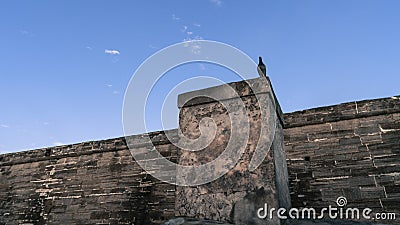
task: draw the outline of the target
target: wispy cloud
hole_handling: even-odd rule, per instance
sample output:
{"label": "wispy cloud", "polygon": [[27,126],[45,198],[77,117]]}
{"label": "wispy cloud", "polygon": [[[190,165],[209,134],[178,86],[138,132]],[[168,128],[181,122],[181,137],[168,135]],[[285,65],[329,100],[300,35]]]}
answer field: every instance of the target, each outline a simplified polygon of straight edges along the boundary
{"label": "wispy cloud", "polygon": [[9,128],[9,126],[5,124],[1,124],[0,126],[3,128]]}
{"label": "wispy cloud", "polygon": [[27,30],[21,30],[19,31],[21,35],[29,37],[34,37],[35,35],[35,34]]}
{"label": "wispy cloud", "polygon": [[115,50],[105,49],[105,53],[108,54],[114,55],[118,55],[121,53],[117,50]]}
{"label": "wispy cloud", "polygon": [[86,46],[85,48],[91,51],[92,49],[93,51],[93,48],[89,46]]}
{"label": "wispy cloud", "polygon": [[210,2],[217,6],[221,6],[222,5],[222,1],[220,0],[210,0]]}
{"label": "wispy cloud", "polygon": [[181,19],[174,14],[172,14],[172,20],[178,21],[179,20]]}
{"label": "wispy cloud", "polygon": [[194,32],[189,30],[189,27],[185,25],[185,26],[182,27],[181,32],[187,34],[185,35],[189,35],[189,36],[194,34]]}
{"label": "wispy cloud", "polygon": [[183,39],[184,42],[188,42],[193,41],[203,40],[203,37],[198,35],[194,37],[192,37],[194,38],[190,37]]}
{"label": "wispy cloud", "polygon": [[42,124],[46,126],[50,124],[49,122],[42,122],[44,123]]}
{"label": "wispy cloud", "polygon": [[198,41],[197,43],[196,40],[200,40],[204,39],[200,36],[195,34],[193,31],[189,30],[189,27],[185,25],[184,25],[180,31],[186,35],[186,38],[183,39],[184,42],[188,42],[183,46],[188,47],[189,47],[194,54],[200,54],[201,47]]}
{"label": "wispy cloud", "polygon": [[[111,93],[114,94],[116,94],[114,95],[121,93],[119,91],[115,90]],[[111,84],[107,84],[105,85],[109,88],[112,88],[114,86]]]}
{"label": "wispy cloud", "polygon": [[192,52],[195,54],[200,54],[201,52],[201,46],[197,43],[195,43],[191,45]]}
{"label": "wispy cloud", "polygon": [[[184,23],[183,22],[178,24],[181,25],[180,32],[184,35],[183,42],[185,42],[184,45],[186,47],[194,54],[200,54],[201,52],[201,48],[200,44],[202,44],[197,40],[204,40],[202,39],[204,38],[197,34],[200,29],[198,29],[202,26],[200,24],[196,22]],[[214,4],[220,5],[222,3],[221,0],[216,1],[218,2],[214,2]],[[174,20],[177,18],[174,13],[172,18],[176,18]],[[184,21],[184,19],[181,20]]]}
{"label": "wispy cloud", "polygon": [[59,142],[53,142],[54,147],[55,146],[58,146],[65,145],[65,143]]}
{"label": "wispy cloud", "polygon": [[188,29],[188,26],[184,25],[186,26],[183,26],[181,30],[183,32],[181,33],[185,33]]}
{"label": "wispy cloud", "polygon": [[150,44],[148,47],[152,49],[157,49],[159,47],[153,46],[155,45]]}
{"label": "wispy cloud", "polygon": [[200,54],[201,52],[201,46],[199,41],[198,43],[198,40],[202,40],[203,38],[199,36],[196,36],[196,37],[192,39],[193,38],[187,38],[182,41],[186,42],[184,44],[184,46],[190,48],[191,52],[194,54]]}
{"label": "wispy cloud", "polygon": [[26,30],[22,30],[19,32],[23,35],[28,35],[30,33]]}

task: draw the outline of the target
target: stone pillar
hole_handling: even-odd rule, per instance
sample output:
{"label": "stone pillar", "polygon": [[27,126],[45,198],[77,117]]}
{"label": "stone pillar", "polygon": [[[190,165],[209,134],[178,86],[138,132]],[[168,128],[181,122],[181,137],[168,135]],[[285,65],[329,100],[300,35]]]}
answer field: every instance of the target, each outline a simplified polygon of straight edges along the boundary
{"label": "stone pillar", "polygon": [[[236,164],[226,174],[211,182],[196,186],[178,186],[176,190],[176,216],[184,216],[209,219],[238,224],[279,224],[280,222],[275,214],[272,219],[258,219],[257,210],[267,204],[269,209],[282,207],[290,209],[290,198],[288,184],[288,177],[282,130],[283,122],[282,112],[274,94],[269,80],[264,78],[258,78],[250,80],[233,83],[182,94],[178,99],[178,106],[180,110],[179,125],[183,135],[192,139],[197,138],[202,134],[198,124],[205,123],[200,126],[208,127],[211,120],[202,120],[210,117],[216,125],[216,133],[211,143],[205,148],[196,152],[180,150],[178,154],[178,160],[181,165],[201,165],[213,161],[227,148],[232,132],[231,119],[224,105],[229,105],[231,109],[238,110],[240,103],[244,104],[246,119],[249,123],[249,134],[244,153]],[[265,152],[266,156],[258,167],[252,172],[249,168],[250,162],[255,155],[260,153],[258,148]],[[260,106],[268,106],[270,110],[265,110],[270,115],[266,115],[268,124],[264,124]],[[193,97],[204,95],[217,96],[218,101],[207,97]],[[274,128],[275,132],[269,129],[265,132],[260,131],[266,127]],[[228,89],[235,90],[237,97],[231,94]],[[203,135],[214,135],[212,132],[208,133],[203,131]],[[186,176],[198,176],[200,175],[187,173]],[[206,173],[216,172],[212,170]]]}

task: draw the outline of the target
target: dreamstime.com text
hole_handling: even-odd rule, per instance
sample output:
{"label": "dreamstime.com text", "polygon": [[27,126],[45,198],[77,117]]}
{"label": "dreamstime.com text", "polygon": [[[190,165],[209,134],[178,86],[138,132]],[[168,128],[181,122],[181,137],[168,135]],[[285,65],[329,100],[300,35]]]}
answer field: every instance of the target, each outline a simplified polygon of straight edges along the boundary
{"label": "dreamstime.com text", "polygon": [[336,201],[337,207],[332,206],[330,205],[318,211],[313,208],[304,208],[300,209],[296,208],[292,208],[288,210],[284,208],[272,208],[268,209],[268,205],[269,204],[265,203],[263,208],[259,208],[257,211],[257,216],[261,219],[267,219],[265,218],[273,219],[274,216],[276,216],[280,219],[320,219],[324,218],[337,219],[352,219],[385,220],[396,220],[396,214],[394,213],[381,212],[372,214],[372,209],[368,208],[359,209],[357,208],[344,208],[347,204],[347,200],[344,196],[338,197]]}

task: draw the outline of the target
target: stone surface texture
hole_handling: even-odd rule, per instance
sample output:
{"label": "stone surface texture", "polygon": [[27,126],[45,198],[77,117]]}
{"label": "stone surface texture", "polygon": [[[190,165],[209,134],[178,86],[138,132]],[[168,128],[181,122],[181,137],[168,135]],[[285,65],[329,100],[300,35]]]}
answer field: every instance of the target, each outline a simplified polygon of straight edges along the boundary
{"label": "stone surface texture", "polygon": [[400,214],[400,97],[395,97],[372,100],[359,101],[285,114],[285,125],[284,136],[290,180],[290,189],[293,208],[310,207],[321,208],[329,205],[336,206],[335,200],[340,196],[347,197],[347,207],[370,208],[375,212],[392,212],[397,214],[397,220],[379,221],[399,224]]}
{"label": "stone surface texture", "polygon": [[[255,171],[250,171],[248,167],[256,146],[260,138],[261,123],[260,106],[259,101],[264,101],[264,107],[270,102],[275,102],[269,83],[265,82],[256,87],[251,86],[254,80],[250,80],[250,84],[243,82],[228,84],[241,96],[236,98],[224,95],[225,91],[221,87],[202,90],[186,94],[179,99],[192,99],[180,101],[187,104],[181,104],[180,117],[180,126],[182,133],[192,138],[200,137],[199,123],[203,118],[212,118],[217,124],[216,137],[206,149],[196,152],[180,150],[178,157],[181,165],[200,165],[211,161],[218,157],[225,149],[228,142],[239,144],[237,138],[231,139],[232,128],[231,123],[232,119],[223,104],[229,105],[236,110],[240,110],[239,103],[245,103],[245,119],[241,118],[237,120],[248,120],[250,124],[250,131],[245,152],[239,162],[228,173],[216,180],[200,186],[192,187],[177,186],[176,205],[177,215],[211,219],[238,224],[265,224],[266,221],[257,218],[257,209],[263,207],[266,202],[271,207],[279,208],[279,194],[282,201],[283,207],[290,208],[287,167],[283,143],[282,126],[277,116],[274,121],[268,120],[276,129],[277,136],[271,150],[260,166]],[[191,96],[206,95],[213,91],[224,96],[217,96],[218,102],[208,98],[190,98]],[[277,178],[282,190],[278,194],[277,187]],[[275,219],[268,224],[279,224],[279,220]],[[194,174],[189,174],[188,177],[198,177]],[[268,141],[268,137],[263,137],[264,142]],[[279,173],[275,173],[276,168],[280,169]],[[254,94],[253,90],[258,94],[257,98]],[[275,110],[268,113],[276,113]]]}
{"label": "stone surface texture", "polygon": [[[0,155],[0,223],[9,225],[16,224],[144,224],[159,224],[174,216],[175,192],[175,186],[160,182],[144,172],[133,159],[126,145],[124,137],[108,140],[89,142],[50,148]],[[162,131],[150,134],[159,152],[172,161],[176,161],[176,149],[167,142]],[[138,144],[138,149],[144,148]],[[141,140],[140,135],[136,139]]]}
{"label": "stone surface texture", "polygon": [[[0,224],[12,225],[17,224],[126,224],[144,225],[160,224],[188,210],[183,204],[176,204],[177,197],[184,190],[177,190],[175,186],[155,180],[138,166],[131,155],[124,138],[108,139],[0,155]],[[292,207],[314,207],[318,208],[336,205],[335,201],[338,196],[345,196],[348,200],[348,206],[361,208],[366,207],[372,208],[374,212],[397,212],[397,219],[389,221],[375,221],[390,224],[399,224],[400,212],[400,96],[386,98],[360,101],[284,114],[284,140],[289,176],[291,201]],[[231,172],[230,176],[240,175],[243,179],[226,178],[204,187],[188,189],[200,197],[194,201],[204,200],[211,208],[194,208],[200,213],[212,219],[227,215],[232,210],[231,199],[241,199],[242,209],[250,205],[245,201],[253,201],[260,192],[277,191],[268,187],[272,169],[279,173],[278,165],[271,163],[272,157],[282,157],[271,150],[268,158],[251,182],[243,178],[250,174],[237,169]],[[161,154],[174,162],[178,161],[178,149],[167,140],[163,132],[150,133],[153,143]],[[143,144],[141,135],[135,136],[138,151],[145,151],[150,148],[147,144]],[[214,184],[229,187],[229,193],[211,193]],[[287,224],[320,224],[315,221],[291,221]],[[325,224],[357,224],[353,222],[336,222],[319,221]],[[250,108],[253,99],[249,96],[244,99]],[[242,184],[247,184],[252,192],[245,193]],[[248,114],[257,117],[256,105]],[[256,180],[263,173],[267,174],[266,180]],[[204,105],[211,110],[212,101]],[[221,214],[209,212],[221,209]],[[250,132],[258,132],[256,128]],[[214,204],[215,200],[222,204]],[[264,189],[257,188],[264,185]]]}

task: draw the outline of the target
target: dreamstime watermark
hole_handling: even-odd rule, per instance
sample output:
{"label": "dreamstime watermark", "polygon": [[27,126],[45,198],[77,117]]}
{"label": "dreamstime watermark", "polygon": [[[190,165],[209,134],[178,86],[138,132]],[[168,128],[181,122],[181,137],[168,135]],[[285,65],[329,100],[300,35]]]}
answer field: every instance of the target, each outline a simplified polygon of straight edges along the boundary
{"label": "dreamstime watermark", "polygon": [[[202,40],[188,41],[169,46],[157,52],[143,62],[135,72],[130,81],[125,93],[123,105],[123,121],[124,135],[131,153],[137,162],[147,173],[164,182],[181,186],[195,186],[205,184],[217,179],[225,174],[236,165],[245,151],[248,144],[250,133],[250,125],[245,104],[236,91],[230,86],[212,77],[200,76],[188,79],[175,86],[170,92],[185,84],[195,83],[205,79],[214,79],[224,86],[224,96],[228,96],[235,104],[227,104],[225,100],[220,93],[203,93],[199,96],[192,96],[191,100],[197,97],[206,97],[211,98],[223,105],[227,112],[230,119],[230,126],[231,130],[229,140],[223,152],[216,158],[210,162],[201,165],[191,166],[180,165],[170,161],[159,153],[147,134],[141,135],[139,139],[133,135],[138,131],[147,131],[145,118],[147,101],[150,94],[154,89],[156,83],[169,71],[183,64],[194,62],[203,62],[215,64],[231,70],[244,80],[252,78],[256,72],[257,65],[251,58],[237,48],[221,42]],[[250,88],[255,94],[261,113],[260,124],[260,135],[256,144],[253,156],[249,164],[249,170],[253,171],[263,162],[272,144],[275,134],[277,116],[275,108],[275,101],[268,98],[260,97],[257,91],[259,85],[248,82]],[[197,151],[206,148],[215,139],[209,134],[216,134],[217,124],[212,118],[204,118],[199,122],[200,137],[193,139],[187,138],[178,126],[178,139],[173,134],[164,132],[170,143],[182,150],[189,151]],[[147,146],[145,150],[138,148],[138,140],[142,146]],[[264,84],[268,83],[266,78],[260,78]]]}
{"label": "dreamstime watermark", "polygon": [[344,208],[347,204],[347,200],[344,196],[339,196],[336,201],[336,206],[329,205],[328,207],[323,208],[319,210],[312,208],[292,208],[288,210],[284,208],[269,208],[267,203],[264,204],[264,207],[258,209],[257,214],[258,218],[263,219],[273,219],[275,215],[280,219],[321,219],[325,218],[336,219],[353,219],[357,220],[361,219],[374,220],[396,220],[396,214],[394,213],[378,212],[380,213],[373,213],[371,208],[366,208],[361,209],[357,208],[350,208],[352,207]]}

